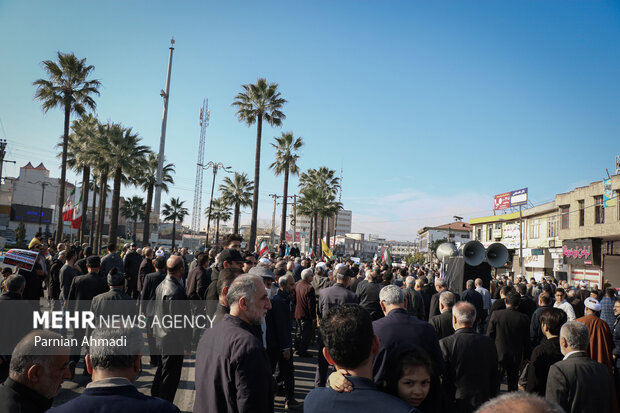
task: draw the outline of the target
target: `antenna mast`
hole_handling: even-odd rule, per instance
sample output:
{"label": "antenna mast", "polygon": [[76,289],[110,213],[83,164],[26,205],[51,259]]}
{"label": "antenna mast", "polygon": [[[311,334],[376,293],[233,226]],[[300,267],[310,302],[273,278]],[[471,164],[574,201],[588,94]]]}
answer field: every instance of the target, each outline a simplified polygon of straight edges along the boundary
{"label": "antenna mast", "polygon": [[204,99],[203,106],[200,111],[200,119],[199,123],[201,127],[198,154],[194,195],[191,228],[193,233],[196,234],[200,231],[202,201],[204,162],[204,152],[206,133],[206,129],[209,124],[210,113],[208,109],[208,99]]}

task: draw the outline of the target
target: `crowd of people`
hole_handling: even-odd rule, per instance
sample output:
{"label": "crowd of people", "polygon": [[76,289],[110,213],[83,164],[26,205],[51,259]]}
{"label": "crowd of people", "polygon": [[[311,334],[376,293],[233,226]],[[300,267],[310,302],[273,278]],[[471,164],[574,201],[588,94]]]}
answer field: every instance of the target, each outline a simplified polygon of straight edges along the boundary
{"label": "crowd of people", "polygon": [[[0,355],[0,404],[6,412],[141,412],[179,412],[174,402],[186,358],[195,352],[195,390],[194,413],[221,412],[273,412],[275,395],[284,398],[284,409],[312,412],[334,411],[455,412],[459,413],[516,411],[541,412],[619,412],[620,302],[612,285],[596,286],[581,282],[574,286],[547,276],[539,281],[506,274],[467,280],[461,285],[442,277],[437,264],[391,266],[381,262],[358,263],[337,259],[302,257],[296,244],[263,254],[241,250],[242,238],[233,234],[226,237],[221,250],[191,253],[185,248],[169,251],[129,243],[120,249],[110,243],[102,259],[87,245],[62,243],[53,248],[35,236],[29,248],[39,253],[31,271],[3,269],[0,314],[6,301],[28,300],[47,303],[34,311],[50,309],[90,310],[97,314],[110,313],[113,303],[128,302],[149,320],[176,312],[210,315],[210,328],[178,330],[159,325],[145,328],[146,349],[142,349],[143,332],[137,329],[97,328],[93,331],[72,330],[73,337],[111,338],[121,335],[128,337],[125,353],[100,345],[83,348],[50,347],[46,352],[36,351],[34,337],[59,338],[67,331],[26,331],[11,354]],[[92,379],[82,394],[68,402],[52,408],[53,400],[63,381],[74,378],[81,359],[84,366],[83,375]],[[295,358],[315,364],[314,388],[300,401],[295,396]],[[156,371],[148,397],[133,385],[141,370],[141,355],[145,352]]]}

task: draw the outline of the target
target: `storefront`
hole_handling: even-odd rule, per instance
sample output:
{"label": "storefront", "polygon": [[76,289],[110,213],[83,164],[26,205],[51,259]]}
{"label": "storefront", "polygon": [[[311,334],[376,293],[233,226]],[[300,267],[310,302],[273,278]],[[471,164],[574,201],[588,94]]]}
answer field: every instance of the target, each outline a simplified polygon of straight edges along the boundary
{"label": "storefront", "polygon": [[601,250],[601,240],[597,238],[585,238],[583,239],[567,240],[563,241],[562,254],[564,261],[568,266],[568,282],[572,285],[579,281],[587,281],[589,286],[597,285],[602,288]]}

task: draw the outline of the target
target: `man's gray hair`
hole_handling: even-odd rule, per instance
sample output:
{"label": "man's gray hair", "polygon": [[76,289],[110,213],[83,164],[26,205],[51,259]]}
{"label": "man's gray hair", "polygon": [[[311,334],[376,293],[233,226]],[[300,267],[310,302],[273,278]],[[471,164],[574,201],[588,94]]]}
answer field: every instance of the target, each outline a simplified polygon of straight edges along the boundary
{"label": "man's gray hair", "polygon": [[452,308],[455,302],[455,297],[453,293],[449,291],[445,291],[440,294],[439,299],[440,304],[442,304],[447,308]]}
{"label": "man's gray hair", "polygon": [[279,276],[278,283],[280,287],[284,287],[290,279],[294,279],[293,278],[290,274],[287,274],[280,277]]}
{"label": "man's gray hair", "polygon": [[473,324],[476,319],[476,310],[474,306],[470,303],[465,301],[459,301],[453,306],[452,313],[456,318],[457,322],[461,324]]}
{"label": "man's gray hair", "polygon": [[466,288],[469,289],[473,289],[474,287],[474,280],[471,279],[466,281]]}
{"label": "man's gray hair", "polygon": [[311,268],[307,268],[301,272],[301,278],[302,280],[306,280],[311,276],[313,275],[313,271]]}
{"label": "man's gray hair", "polygon": [[519,407],[518,411],[530,411],[538,413],[565,413],[563,409],[557,404],[535,394],[522,391],[504,394],[488,401],[478,408],[474,413],[511,413],[515,411],[515,407]]}
{"label": "man's gray hair", "polygon": [[434,285],[439,286],[447,287],[447,283],[446,279],[442,278],[435,278]]}
{"label": "man's gray hair", "polygon": [[411,288],[414,285],[415,279],[413,276],[407,276],[405,280],[405,284],[407,288]]}
{"label": "man's gray hair", "polygon": [[589,342],[589,335],[588,328],[583,324],[579,322],[575,321],[571,321],[564,324],[561,328],[560,333],[560,337],[565,338],[569,347],[575,350],[586,350],[588,346]]}
{"label": "man's gray hair", "polygon": [[[68,349],[61,347],[61,342],[63,338],[60,334],[47,330],[34,330],[29,333],[19,341],[13,350],[11,358],[9,372],[12,377],[24,375],[30,367],[34,365],[41,365],[48,369],[53,355],[68,353]],[[50,342],[50,346],[35,345],[35,337],[40,337],[42,342]],[[54,340],[60,340],[57,345]]]}
{"label": "man's gray hair", "polygon": [[20,290],[25,287],[26,283],[26,281],[25,277],[19,274],[13,274],[6,278],[6,287],[9,292],[13,292],[16,293]]}
{"label": "man's gray hair", "polygon": [[387,285],[381,289],[379,295],[380,301],[385,303],[385,305],[399,305],[404,303],[404,293],[402,289],[394,285]]}
{"label": "man's gray hair", "polygon": [[[139,329],[109,328],[99,328],[92,331],[89,350],[90,359],[93,368],[108,369],[123,369],[130,368],[138,355],[142,354],[142,335]],[[113,340],[117,340],[124,336],[126,341],[126,346],[116,346],[107,344]]]}
{"label": "man's gray hair", "polygon": [[257,292],[256,283],[257,281],[263,284],[262,278],[255,275],[244,274],[235,279],[229,288],[226,298],[230,307],[231,306],[239,302],[242,297],[245,297],[251,304],[253,301],[253,294]]}
{"label": "man's gray hair", "polygon": [[415,282],[415,286],[420,289],[424,287],[424,281],[421,279],[417,279]]}

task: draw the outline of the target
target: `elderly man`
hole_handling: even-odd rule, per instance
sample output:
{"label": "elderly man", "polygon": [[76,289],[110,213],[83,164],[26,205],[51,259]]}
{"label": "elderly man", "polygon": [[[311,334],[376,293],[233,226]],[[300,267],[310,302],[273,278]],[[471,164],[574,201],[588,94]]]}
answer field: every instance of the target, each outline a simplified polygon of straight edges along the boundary
{"label": "elderly man", "polygon": [[271,304],[261,278],[253,275],[242,275],[233,282],[228,290],[227,301],[230,306],[230,311],[218,325],[205,331],[198,345],[196,356],[196,396],[193,413],[222,412],[266,412],[273,411],[273,382],[269,358],[260,338],[260,327]]}
{"label": "elderly man", "polygon": [[407,276],[404,280],[404,289],[405,298],[407,301],[407,311],[409,315],[414,316],[422,320],[426,319],[425,318],[425,314],[423,298],[419,292],[415,290],[414,286],[416,279],[412,276]]}
{"label": "elderly man", "polygon": [[519,413],[523,412],[532,413],[566,413],[560,406],[541,397],[530,393],[520,392],[513,392],[504,394],[489,401],[479,408],[475,413]]}
{"label": "elderly man", "polygon": [[152,248],[146,246],[143,250],[143,254],[144,256],[140,265],[138,273],[137,287],[139,292],[141,293],[144,282],[146,275],[147,275],[156,271],[153,262],[153,257],[154,253]]}
{"label": "elderly man", "polygon": [[313,325],[316,315],[316,298],[315,291],[311,284],[313,280],[313,270],[309,268],[302,271],[301,280],[295,284],[295,294],[296,302],[294,316],[297,321],[296,351],[298,356],[305,357],[312,357],[308,351],[313,332]]}
{"label": "elderly man", "polygon": [[[159,398],[146,396],[138,391],[134,384],[141,370],[141,333],[136,330],[114,329],[96,329],[91,336],[91,341],[95,344],[90,346],[90,351],[85,360],[87,370],[92,376],[92,381],[86,387],[82,394],[66,403],[50,410],[49,413],[63,413],[84,412],[95,413],[99,412],[132,413],[139,412],[178,413],[179,409],[171,403]],[[127,344],[122,347],[110,347],[100,343],[111,340],[116,340],[123,336]]]}
{"label": "elderly man", "polygon": [[430,321],[431,325],[434,327],[438,340],[451,335],[455,332],[452,321],[452,309],[455,302],[454,294],[449,291],[444,291],[440,294],[439,303],[441,314],[433,317]]}
{"label": "elderly man", "polygon": [[546,399],[557,403],[568,413],[597,412],[612,412],[612,401],[613,397],[612,384],[612,378],[606,366],[590,359],[586,353],[589,341],[588,329],[584,324],[577,322],[568,322],[560,329],[560,346],[564,359],[552,365],[549,372],[546,388]]}
{"label": "elderly man", "polygon": [[[60,388],[63,381],[70,378],[71,374],[68,368],[69,356],[69,348],[56,346],[53,340],[62,340],[62,336],[54,332],[43,330],[36,330],[31,332],[19,341],[12,353],[9,376],[0,387],[0,405],[3,412],[14,413],[43,413],[51,407],[53,399]],[[42,340],[49,340],[50,346],[43,347],[39,345]]]}
{"label": "elderly man", "polygon": [[[441,293],[448,290],[448,285],[446,279],[442,278],[436,278],[434,282],[435,290],[436,288],[437,293],[432,295],[430,302],[429,315],[429,320],[436,315],[438,315],[441,313],[439,305],[439,298]],[[455,302],[459,301],[460,299],[459,295],[453,292],[455,298],[454,301]]]}
{"label": "elderly man", "polygon": [[499,384],[497,378],[497,372],[498,366],[496,349],[493,340],[476,332],[474,326],[477,316],[475,307],[469,302],[462,301],[454,305],[452,312],[452,322],[455,330],[454,334],[439,341],[445,365],[443,373],[443,387],[459,413],[468,413],[472,412],[483,403],[497,395]]}
{"label": "elderly man", "polygon": [[373,329],[380,342],[380,348],[373,364],[375,383],[381,383],[385,376],[385,368],[390,354],[400,346],[404,344],[409,344],[423,348],[431,358],[435,371],[442,371],[443,360],[436,333],[430,324],[407,314],[404,301],[404,292],[398,287],[391,284],[382,288],[380,292],[380,304],[385,317],[373,322]]}
{"label": "elderly man", "polygon": [[612,357],[613,345],[613,341],[610,328],[607,323],[600,318],[600,313],[601,307],[599,302],[593,298],[589,297],[584,300],[585,312],[585,316],[575,320],[582,323],[588,328],[589,336],[589,344],[587,354],[591,359],[603,364],[609,368],[611,374],[613,374],[613,361]]}
{"label": "elderly man", "polygon": [[181,284],[181,279],[184,274],[184,259],[179,256],[172,256],[166,261],[167,275],[156,289],[153,310],[153,316],[160,320],[160,324],[154,324],[153,333],[161,356],[153,382],[151,392],[152,396],[160,397],[173,403],[179,383],[183,364],[184,353],[188,354],[191,348],[192,332],[191,328],[175,328],[162,322],[164,316],[190,316],[190,311],[185,290]]}

